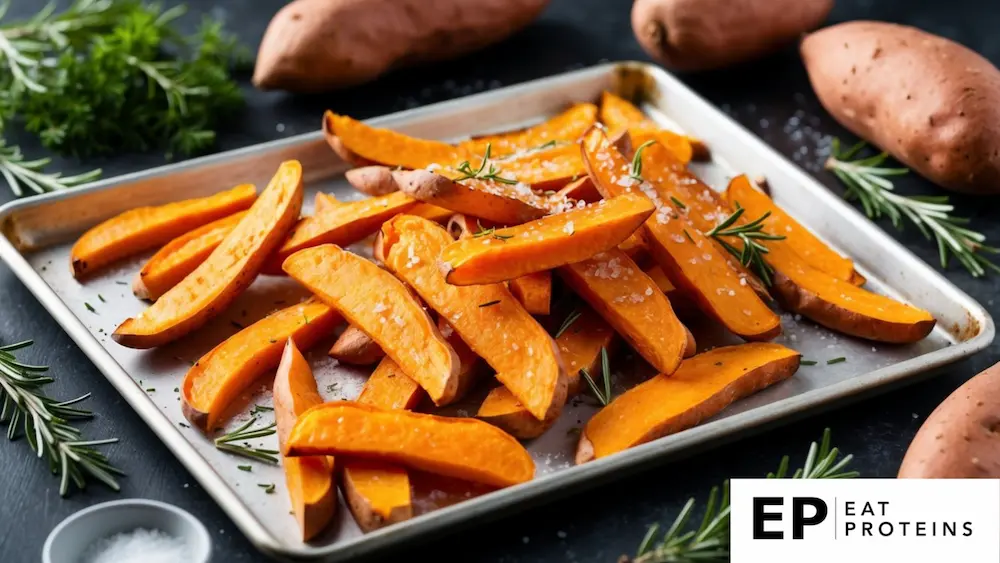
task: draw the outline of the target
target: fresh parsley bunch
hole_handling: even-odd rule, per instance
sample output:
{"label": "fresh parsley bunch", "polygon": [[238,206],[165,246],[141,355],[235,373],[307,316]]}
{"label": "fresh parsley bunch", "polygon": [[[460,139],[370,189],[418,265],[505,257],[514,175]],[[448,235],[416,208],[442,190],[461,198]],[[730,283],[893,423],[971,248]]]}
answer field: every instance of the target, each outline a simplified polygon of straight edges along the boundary
{"label": "fresh parsley bunch", "polygon": [[[241,92],[230,71],[248,60],[247,54],[216,20],[206,19],[195,34],[185,37],[176,27],[177,20],[185,11],[184,5],[168,9],[134,0],[76,0],[65,10],[57,13],[52,3],[27,22],[2,24],[9,2],[0,5],[0,119],[5,126],[13,122],[36,134],[46,148],[63,155],[86,157],[110,154],[123,150],[165,150],[169,159],[176,154],[186,156],[202,152],[214,146],[216,128],[236,115],[243,105]],[[97,176],[85,175],[68,178],[40,173],[48,159],[24,162],[18,148],[0,145],[0,170],[18,196],[23,185],[37,192],[65,188]]]}

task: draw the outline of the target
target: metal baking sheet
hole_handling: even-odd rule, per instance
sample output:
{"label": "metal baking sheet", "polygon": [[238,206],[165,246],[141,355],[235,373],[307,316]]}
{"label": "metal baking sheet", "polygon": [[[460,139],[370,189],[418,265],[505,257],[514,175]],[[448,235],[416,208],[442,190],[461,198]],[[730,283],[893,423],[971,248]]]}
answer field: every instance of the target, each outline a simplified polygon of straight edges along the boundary
{"label": "metal baking sheet", "polygon": [[[281,160],[299,159],[306,173],[307,213],[317,189],[347,200],[361,198],[341,177],[346,167],[327,147],[319,131],[99,182],[86,187],[12,202],[0,209],[0,256],[171,450],[259,549],[281,559],[318,559],[338,561],[496,515],[515,506],[600,481],[695,447],[706,447],[861,394],[904,381],[970,355],[986,347],[994,337],[994,323],[984,308],[802,171],[661,69],[638,63],[613,63],[370,120],[371,124],[422,137],[455,140],[483,132],[515,128],[538,122],[576,101],[594,101],[606,89],[636,100],[653,119],[706,140],[714,161],[696,169],[714,189],[721,189],[735,172],[766,176],[775,201],[832,245],[854,258],[868,281],[867,288],[929,309],[940,322],[934,332],[922,342],[905,346],[876,345],[829,332],[805,320],[784,314],[782,342],[820,363],[800,370],[794,377],[738,403],[703,425],[579,467],[572,463],[578,429],[596,409],[587,399],[573,400],[556,426],[542,437],[527,444],[539,469],[534,481],[437,509],[442,494],[421,496],[415,518],[363,536],[342,501],[336,521],[324,535],[309,544],[299,541],[285,491],[281,468],[251,462],[251,473],[236,468],[246,461],[215,450],[210,439],[185,424],[176,390],[190,364],[230,333],[305,294],[288,279],[260,278],[229,310],[199,332],[161,349],[142,351],[120,347],[108,336],[122,320],[141,311],[145,305],[130,294],[129,282],[147,255],[120,264],[82,285],[71,277],[68,257],[72,242],[88,227],[127,209],[205,195],[248,181],[264,186]],[[324,342],[308,355],[327,400],[356,397],[367,372],[340,365],[326,357]],[[695,327],[701,347],[728,341],[709,327]],[[265,380],[245,398],[245,404],[271,404]],[[230,427],[248,420],[248,407],[232,420]],[[276,483],[276,494],[265,494],[258,483]],[[826,366],[823,360],[844,356],[845,362]],[[623,373],[615,385],[624,386],[629,378]],[[275,447],[274,436],[259,442]]]}

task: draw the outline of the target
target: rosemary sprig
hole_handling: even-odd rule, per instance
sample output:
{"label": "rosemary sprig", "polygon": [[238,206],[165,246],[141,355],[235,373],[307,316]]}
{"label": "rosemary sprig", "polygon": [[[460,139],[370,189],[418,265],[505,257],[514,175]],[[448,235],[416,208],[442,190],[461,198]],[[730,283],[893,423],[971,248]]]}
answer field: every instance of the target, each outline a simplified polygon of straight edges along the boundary
{"label": "rosemary sprig", "polygon": [[641,175],[642,171],[642,162],[641,157],[642,153],[646,147],[654,143],[656,141],[650,140],[640,145],[634,152],[634,155],[629,170],[629,177],[640,183],[645,181]]}
{"label": "rosemary sprig", "polygon": [[874,156],[852,160],[866,146],[863,141],[842,152],[839,139],[834,138],[831,153],[825,164],[825,168],[833,172],[846,186],[845,198],[859,201],[866,215],[872,219],[889,218],[895,228],[901,231],[903,217],[913,223],[928,240],[935,239],[938,249],[941,267],[946,268],[952,255],[975,277],[985,276],[987,269],[1000,273],[1000,267],[981,253],[998,254],[1000,249],[985,244],[986,236],[965,226],[970,222],[968,218],[953,217],[954,206],[950,204],[948,196],[905,196],[895,193],[893,184],[887,177],[903,175],[909,172],[907,168],[893,168],[882,166],[889,155],[884,152]]}
{"label": "rosemary sprig", "polygon": [[493,181],[500,183],[512,185],[517,183],[516,179],[501,177],[500,170],[490,161],[491,149],[491,144],[488,143],[481,163],[478,169],[473,170],[469,161],[463,161],[457,168],[458,172],[462,173],[461,177],[455,178],[455,182],[472,178]]}
{"label": "rosemary sprig", "polygon": [[496,227],[485,228],[477,218],[477,225],[478,229],[472,236],[475,238],[490,237],[498,240],[505,241],[513,237],[515,235],[500,235],[496,234]]}
{"label": "rosemary sprig", "polygon": [[81,431],[72,425],[70,421],[92,418],[92,412],[72,406],[90,397],[89,393],[74,399],[60,402],[45,396],[43,387],[55,380],[42,374],[48,370],[47,366],[31,365],[19,362],[13,352],[31,345],[31,340],[0,347],[0,395],[3,399],[0,421],[8,422],[7,435],[9,440],[17,439],[19,425],[28,444],[40,457],[47,457],[51,473],[61,475],[59,492],[62,497],[68,493],[71,481],[80,489],[85,488],[88,477],[97,479],[114,491],[120,490],[116,477],[125,474],[112,465],[106,456],[94,447],[114,443],[118,439],[83,440]]}
{"label": "rosemary sprig", "polygon": [[49,191],[56,191],[72,187],[92,181],[98,178],[102,174],[102,169],[96,169],[89,172],[71,176],[64,176],[60,173],[46,173],[42,171],[51,162],[50,158],[26,160],[19,147],[15,145],[7,145],[5,140],[0,139],[0,172],[16,197],[24,194],[22,187],[26,187],[32,191],[39,194]]}
{"label": "rosemary sprig", "polygon": [[558,338],[574,323],[580,318],[581,314],[579,310],[575,309],[569,313],[555,334],[553,338]]}
{"label": "rosemary sprig", "polygon": [[275,434],[276,423],[273,422],[267,426],[255,429],[250,428],[258,421],[255,415],[246,423],[237,429],[215,439],[215,447],[220,450],[250,459],[277,464],[278,460],[277,455],[279,451],[249,446],[248,444],[238,444],[234,442],[246,442],[247,440],[269,436]]}
{"label": "rosemary sprig", "polygon": [[[764,256],[768,251],[767,247],[757,241],[766,240],[784,240],[784,236],[766,233],[763,229],[764,222],[770,215],[770,211],[755,220],[745,224],[734,226],[746,210],[736,203],[736,209],[732,214],[706,234],[710,237],[715,238],[727,251],[738,258],[743,266],[750,268],[766,285],[770,287],[773,268],[765,261]],[[737,248],[723,237],[734,237],[742,241],[742,249]]]}
{"label": "rosemary sprig", "polygon": [[599,389],[593,378],[585,368],[581,368],[580,372],[587,383],[596,399],[600,402],[602,406],[607,406],[613,400],[611,389],[611,371],[607,352],[605,347],[601,347],[601,360],[603,383],[604,390]]}
{"label": "rosemary sprig", "polygon": [[[695,498],[689,499],[665,533],[657,540],[659,525],[653,524],[644,537],[633,560],[624,557],[620,560],[635,563],[685,563],[695,561],[730,561],[730,512],[728,480],[719,487],[712,487],[699,527],[689,530],[688,525],[695,506]],[[813,441],[810,447],[803,467],[794,472],[791,479],[832,479],[853,478],[859,475],[856,471],[844,471],[852,459],[851,454],[839,459],[840,451],[836,448],[830,448],[831,434],[829,429],[825,429],[820,445]],[[776,472],[767,474],[767,478],[787,478],[791,458],[784,455]]]}

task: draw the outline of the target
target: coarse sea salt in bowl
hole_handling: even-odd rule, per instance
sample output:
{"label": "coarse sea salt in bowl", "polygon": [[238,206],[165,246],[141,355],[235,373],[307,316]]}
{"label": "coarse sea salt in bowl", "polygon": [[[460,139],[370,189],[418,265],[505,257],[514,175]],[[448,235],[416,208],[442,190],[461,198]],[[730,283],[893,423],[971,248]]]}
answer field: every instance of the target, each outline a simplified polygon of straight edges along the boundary
{"label": "coarse sea salt in bowl", "polygon": [[172,505],[152,500],[138,499],[126,499],[95,505],[73,514],[54,528],[44,544],[42,558],[43,563],[175,563],[208,563],[211,553],[211,541],[207,529],[191,514]]}

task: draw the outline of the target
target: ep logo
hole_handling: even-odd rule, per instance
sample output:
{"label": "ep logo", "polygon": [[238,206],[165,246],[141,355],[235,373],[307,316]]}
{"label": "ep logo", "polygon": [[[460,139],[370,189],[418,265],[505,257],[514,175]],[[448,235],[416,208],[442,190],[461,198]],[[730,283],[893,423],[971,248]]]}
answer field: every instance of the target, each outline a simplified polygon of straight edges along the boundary
{"label": "ep logo", "polygon": [[791,508],[789,515],[791,538],[798,540],[804,539],[805,527],[810,526],[815,526],[825,521],[829,513],[828,504],[823,500],[816,497],[792,497],[786,500],[784,497],[772,496],[757,497],[753,496],[753,529],[752,536],[754,540],[782,540],[786,538],[787,525],[784,525],[787,508]]}

